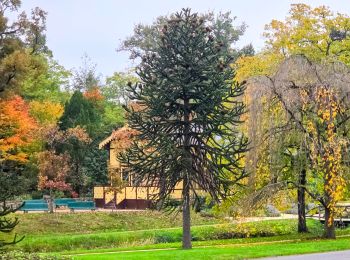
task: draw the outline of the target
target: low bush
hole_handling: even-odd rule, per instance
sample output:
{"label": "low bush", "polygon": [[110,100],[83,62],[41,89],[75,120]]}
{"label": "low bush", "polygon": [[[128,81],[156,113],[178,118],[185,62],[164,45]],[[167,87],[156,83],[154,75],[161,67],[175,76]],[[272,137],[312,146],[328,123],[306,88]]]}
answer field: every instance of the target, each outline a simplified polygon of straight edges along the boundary
{"label": "low bush", "polygon": [[170,233],[165,232],[163,233],[156,233],[155,236],[154,242],[155,244],[162,243],[169,243],[181,241],[181,233],[174,233],[176,232]]}
{"label": "low bush", "polygon": [[64,256],[58,255],[42,255],[35,253],[31,253],[20,251],[15,250],[13,251],[0,251],[0,259],[3,260],[15,260],[13,259],[20,260],[58,260],[71,259],[69,258]]}

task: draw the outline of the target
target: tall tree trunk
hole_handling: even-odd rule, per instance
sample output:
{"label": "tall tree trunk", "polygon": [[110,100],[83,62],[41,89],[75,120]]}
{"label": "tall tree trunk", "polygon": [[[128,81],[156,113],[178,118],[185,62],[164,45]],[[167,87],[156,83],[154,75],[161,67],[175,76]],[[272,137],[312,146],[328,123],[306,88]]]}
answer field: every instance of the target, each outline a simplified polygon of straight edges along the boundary
{"label": "tall tree trunk", "polygon": [[336,238],[335,232],[334,217],[334,216],[331,210],[327,205],[325,208],[325,215],[324,232],[324,236],[325,238],[334,239]]}
{"label": "tall tree trunk", "polygon": [[190,149],[190,118],[189,99],[184,95],[184,123],[185,121],[184,130],[184,141],[185,159],[184,163],[185,175],[183,179],[183,236],[182,245],[183,249],[192,249],[191,238],[191,232],[190,227],[191,229],[190,212],[190,183],[191,179],[190,179],[192,168],[192,159]]}
{"label": "tall tree trunk", "polygon": [[305,195],[306,175],[306,170],[304,169],[302,169],[299,175],[299,181],[298,179],[299,184],[297,192],[298,202],[298,231],[299,233],[303,233],[308,232],[306,221],[305,202]]}
{"label": "tall tree trunk", "polygon": [[191,231],[190,206],[190,187],[187,178],[184,178],[183,185],[183,229],[182,248],[185,249],[190,249],[192,248],[191,237]]}
{"label": "tall tree trunk", "polygon": [[325,197],[323,205],[325,209],[324,220],[325,218],[324,229],[324,236],[325,238],[334,239],[336,238],[335,232],[334,217],[334,205],[333,201],[334,199],[329,187],[333,187],[330,184],[332,180],[332,174],[328,173],[326,173],[324,179],[325,177],[324,190]]}

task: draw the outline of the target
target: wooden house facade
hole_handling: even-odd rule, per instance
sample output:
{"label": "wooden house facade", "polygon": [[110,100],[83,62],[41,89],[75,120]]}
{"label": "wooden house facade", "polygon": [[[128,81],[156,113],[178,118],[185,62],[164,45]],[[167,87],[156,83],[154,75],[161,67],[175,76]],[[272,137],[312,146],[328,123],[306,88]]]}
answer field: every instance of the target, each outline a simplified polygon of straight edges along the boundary
{"label": "wooden house facade", "polygon": [[[131,145],[132,139],[136,132],[126,126],[116,130],[99,144],[99,149],[106,149],[109,155],[107,163],[109,171],[118,174],[120,178],[125,184],[122,189],[116,190],[112,185],[100,186],[94,187],[94,200],[97,207],[105,208],[128,209],[145,209],[150,207],[152,197],[159,192],[159,187],[143,185],[135,186],[132,173],[123,168],[117,158],[119,153],[126,149]],[[170,196],[175,199],[181,199],[182,193],[182,183],[179,183],[172,192]]]}

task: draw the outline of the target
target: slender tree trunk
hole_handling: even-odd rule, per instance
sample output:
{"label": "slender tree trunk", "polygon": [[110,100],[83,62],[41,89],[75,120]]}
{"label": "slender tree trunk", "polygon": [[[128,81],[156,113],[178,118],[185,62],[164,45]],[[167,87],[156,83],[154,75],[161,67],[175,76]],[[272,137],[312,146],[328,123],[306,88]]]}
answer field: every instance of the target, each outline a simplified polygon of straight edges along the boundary
{"label": "slender tree trunk", "polygon": [[183,249],[192,249],[191,238],[191,230],[190,207],[190,183],[191,179],[190,179],[192,168],[192,159],[190,149],[190,117],[189,100],[185,95],[184,100],[184,104],[185,108],[184,115],[184,123],[185,121],[184,130],[184,146],[185,154],[184,163],[185,175],[183,179],[183,195],[182,193],[183,199],[183,236],[182,245]]}
{"label": "slender tree trunk", "polygon": [[306,221],[305,202],[305,195],[306,175],[306,170],[304,169],[302,169],[299,175],[299,181],[298,179],[299,184],[297,192],[298,202],[298,231],[299,233],[303,233],[308,232]]}
{"label": "slender tree trunk", "polygon": [[325,238],[334,239],[336,238],[335,232],[334,217],[333,213],[332,213],[330,208],[327,205],[325,208],[325,215],[324,232],[324,236]]}
{"label": "slender tree trunk", "polygon": [[192,248],[191,237],[191,228],[190,209],[190,189],[189,184],[187,178],[184,178],[183,185],[183,231],[182,248],[185,249],[190,249]]}
{"label": "slender tree trunk", "polygon": [[334,212],[332,208],[333,207],[334,207],[332,202],[334,199],[332,194],[330,190],[329,189],[332,178],[330,173],[326,173],[325,176],[324,191],[325,197],[323,205],[324,205],[325,209],[324,220],[325,218],[324,229],[324,237],[330,239],[335,239],[336,237],[335,233],[334,216]]}

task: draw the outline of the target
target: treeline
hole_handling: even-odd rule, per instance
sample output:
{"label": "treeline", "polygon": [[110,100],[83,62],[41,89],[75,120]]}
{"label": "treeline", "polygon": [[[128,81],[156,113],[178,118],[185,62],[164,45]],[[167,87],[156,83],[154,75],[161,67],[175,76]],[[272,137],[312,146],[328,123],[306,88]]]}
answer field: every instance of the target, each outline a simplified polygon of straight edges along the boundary
{"label": "treeline", "polygon": [[[55,196],[91,196],[92,186],[98,184],[108,184],[108,179],[106,165],[108,151],[98,150],[98,143],[114,129],[124,124],[124,115],[121,105],[125,100],[124,90],[126,82],[135,80],[131,74],[125,73],[117,73],[103,80],[96,72],[94,63],[85,55],[82,59],[82,65],[79,69],[68,70],[59,64],[46,44],[46,12],[37,7],[29,14],[19,13],[20,1],[12,1],[2,0],[0,4],[1,35],[0,46],[0,200],[4,201],[19,195],[39,198],[50,191],[56,193]],[[8,18],[18,16],[15,20]]]}

